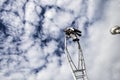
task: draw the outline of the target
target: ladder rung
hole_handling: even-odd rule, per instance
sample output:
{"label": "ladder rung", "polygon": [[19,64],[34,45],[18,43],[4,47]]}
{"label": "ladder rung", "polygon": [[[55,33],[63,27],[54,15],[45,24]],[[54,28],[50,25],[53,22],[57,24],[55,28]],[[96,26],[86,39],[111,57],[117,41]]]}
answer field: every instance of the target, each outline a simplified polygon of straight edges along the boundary
{"label": "ladder rung", "polygon": [[85,75],[79,75],[74,77],[78,78],[76,79],[84,78]]}
{"label": "ladder rung", "polygon": [[80,69],[78,70],[74,70],[74,72],[84,71],[86,69]]}

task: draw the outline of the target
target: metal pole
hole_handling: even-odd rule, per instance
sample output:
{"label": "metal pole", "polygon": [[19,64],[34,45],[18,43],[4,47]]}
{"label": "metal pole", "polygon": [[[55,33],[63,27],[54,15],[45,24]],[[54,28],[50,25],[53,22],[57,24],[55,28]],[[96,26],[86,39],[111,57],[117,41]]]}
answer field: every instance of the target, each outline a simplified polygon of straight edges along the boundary
{"label": "metal pole", "polygon": [[70,65],[73,75],[75,80],[88,80],[87,74],[86,70],[85,63],[82,51],[79,41],[77,41],[78,49],[79,50],[78,55],[78,65],[75,65],[68,50],[67,48],[67,44],[66,35],[65,38],[64,42],[65,46],[65,53],[67,57],[67,59]]}

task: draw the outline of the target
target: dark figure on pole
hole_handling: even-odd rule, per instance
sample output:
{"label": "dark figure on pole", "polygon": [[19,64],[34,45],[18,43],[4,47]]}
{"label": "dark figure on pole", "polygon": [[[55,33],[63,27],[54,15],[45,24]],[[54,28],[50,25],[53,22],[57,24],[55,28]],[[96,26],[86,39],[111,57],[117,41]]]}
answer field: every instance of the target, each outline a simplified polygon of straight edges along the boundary
{"label": "dark figure on pole", "polygon": [[79,36],[81,36],[81,31],[77,29],[73,28],[69,27],[71,28],[67,28],[64,30],[67,36],[68,37],[73,39],[73,41],[79,41],[78,35]]}

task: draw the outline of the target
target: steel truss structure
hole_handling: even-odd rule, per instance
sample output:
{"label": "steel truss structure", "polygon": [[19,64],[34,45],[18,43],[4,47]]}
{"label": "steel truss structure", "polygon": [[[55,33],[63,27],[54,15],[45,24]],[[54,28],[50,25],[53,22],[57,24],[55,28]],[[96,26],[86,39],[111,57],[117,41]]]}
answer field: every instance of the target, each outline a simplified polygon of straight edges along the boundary
{"label": "steel truss structure", "polygon": [[[75,80],[88,80],[88,78],[86,70],[85,63],[82,50],[80,44],[80,42],[78,41],[73,42],[76,43],[77,43],[78,52],[77,56],[78,54],[78,61],[76,66],[75,63],[72,58],[68,49],[67,42],[67,38],[65,35],[64,45],[65,43],[65,53],[67,57],[67,59],[71,68],[74,79]],[[75,52],[75,54],[76,54],[76,53]]]}

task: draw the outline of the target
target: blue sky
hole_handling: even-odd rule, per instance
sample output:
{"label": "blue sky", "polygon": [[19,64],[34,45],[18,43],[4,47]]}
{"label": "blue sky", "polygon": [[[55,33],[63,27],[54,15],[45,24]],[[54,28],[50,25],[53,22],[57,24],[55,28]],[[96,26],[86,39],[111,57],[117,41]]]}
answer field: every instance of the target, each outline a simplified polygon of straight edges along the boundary
{"label": "blue sky", "polygon": [[[120,0],[63,0],[19,0],[15,1],[11,0],[1,0],[0,3],[0,76],[1,80],[73,80],[73,76],[72,76],[70,68],[65,56],[64,51],[64,34],[63,29],[67,27],[74,27],[82,31],[82,36],[80,40],[84,55],[88,74],[90,80],[120,80],[120,72],[119,74],[120,66],[119,60],[120,54],[119,56],[120,48],[120,35],[110,35],[110,28],[116,25],[120,25]],[[70,47],[72,53],[77,50]],[[73,58],[77,58],[75,54],[72,54]]]}

